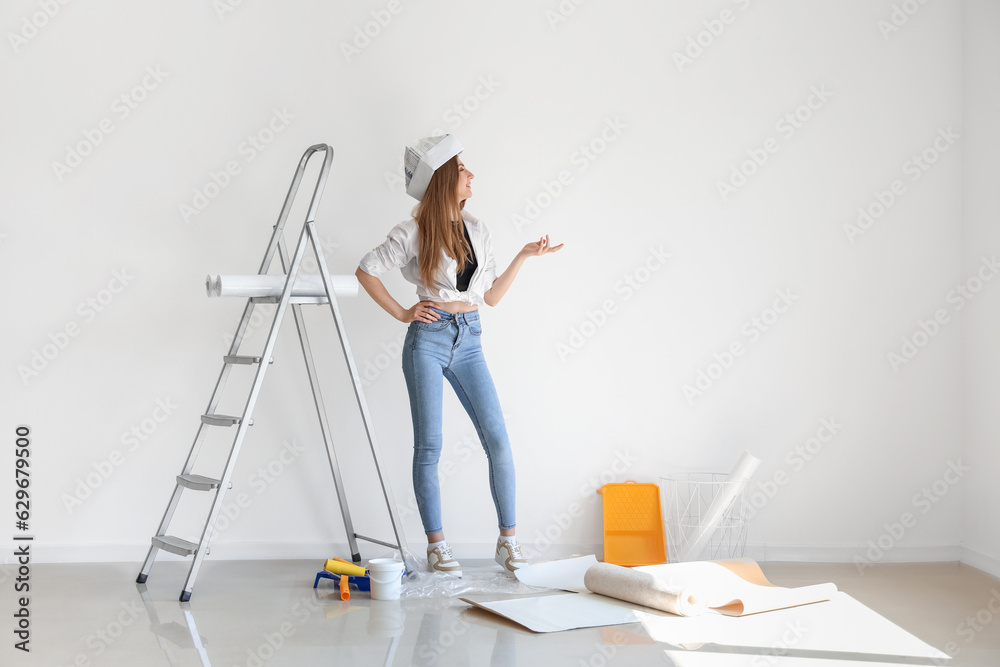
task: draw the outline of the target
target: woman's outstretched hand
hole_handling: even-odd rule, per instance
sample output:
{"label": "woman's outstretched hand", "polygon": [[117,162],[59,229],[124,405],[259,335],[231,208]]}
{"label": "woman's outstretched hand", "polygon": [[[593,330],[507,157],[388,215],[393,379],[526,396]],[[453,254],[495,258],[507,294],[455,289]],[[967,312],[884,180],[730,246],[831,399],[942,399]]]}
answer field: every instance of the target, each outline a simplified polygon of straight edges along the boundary
{"label": "woman's outstretched hand", "polygon": [[508,268],[493,281],[492,285],[484,295],[484,300],[487,305],[496,306],[509,288],[523,263],[529,257],[543,255],[557,251],[565,245],[551,246],[548,234],[535,242],[526,244],[513,260]]}
{"label": "woman's outstretched hand", "polygon": [[540,256],[557,251],[562,248],[564,244],[560,244],[557,246],[551,246],[548,234],[538,241],[526,244],[520,254],[526,257],[533,256]]}

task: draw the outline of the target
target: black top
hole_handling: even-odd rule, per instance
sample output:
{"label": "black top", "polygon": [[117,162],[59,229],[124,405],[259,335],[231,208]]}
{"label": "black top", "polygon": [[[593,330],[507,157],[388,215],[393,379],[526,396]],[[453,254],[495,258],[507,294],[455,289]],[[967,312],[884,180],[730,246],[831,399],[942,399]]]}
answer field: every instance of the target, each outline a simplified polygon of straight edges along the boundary
{"label": "black top", "polygon": [[457,273],[456,279],[458,291],[463,292],[467,291],[472,277],[477,269],[478,265],[475,253],[467,227],[463,222],[463,229],[466,241],[469,245],[470,253],[469,257],[467,257],[465,266],[463,270]]}

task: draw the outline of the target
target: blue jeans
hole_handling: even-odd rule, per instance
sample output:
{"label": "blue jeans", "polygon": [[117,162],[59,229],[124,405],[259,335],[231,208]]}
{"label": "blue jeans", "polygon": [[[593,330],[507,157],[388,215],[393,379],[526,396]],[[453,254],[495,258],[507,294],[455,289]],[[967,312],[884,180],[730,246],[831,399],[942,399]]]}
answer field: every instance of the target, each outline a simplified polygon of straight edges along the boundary
{"label": "blue jeans", "polygon": [[447,378],[474,424],[488,459],[490,488],[500,529],[515,528],[515,471],[508,437],[496,390],[482,351],[481,342],[482,330],[478,312],[454,314],[434,309],[441,318],[432,323],[411,322],[404,342],[402,363],[409,396],[414,435],[413,486],[421,520],[426,534],[442,531],[438,464],[442,447],[442,420],[443,378]]}

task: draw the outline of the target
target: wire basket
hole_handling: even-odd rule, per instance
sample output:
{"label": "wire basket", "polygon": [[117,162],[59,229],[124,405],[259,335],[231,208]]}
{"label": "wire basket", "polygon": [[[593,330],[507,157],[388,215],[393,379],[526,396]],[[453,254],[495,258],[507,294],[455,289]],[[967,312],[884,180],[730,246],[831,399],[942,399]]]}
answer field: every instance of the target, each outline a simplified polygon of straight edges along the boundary
{"label": "wire basket", "polygon": [[742,558],[745,554],[749,518],[748,479],[730,479],[726,473],[683,473],[660,477],[664,512],[664,529],[667,545],[668,562]]}

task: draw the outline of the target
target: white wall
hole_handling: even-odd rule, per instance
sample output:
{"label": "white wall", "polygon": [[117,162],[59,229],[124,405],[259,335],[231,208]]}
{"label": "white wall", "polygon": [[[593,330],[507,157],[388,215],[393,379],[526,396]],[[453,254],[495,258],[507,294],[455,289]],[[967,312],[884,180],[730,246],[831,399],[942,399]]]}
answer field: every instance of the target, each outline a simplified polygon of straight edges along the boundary
{"label": "white wall", "polygon": [[[33,525],[39,558],[141,560],[183,461],[242,304],[205,298],[205,273],[255,273],[298,156],[311,144],[329,142],[337,154],[318,220],[334,272],[347,273],[412,208],[398,177],[403,143],[442,128],[459,136],[478,187],[468,207],[491,224],[502,264],[541,233],[567,245],[558,255],[530,261],[499,308],[484,312],[484,341],[516,451],[520,539],[542,557],[601,548],[601,507],[587,480],[655,482],[668,472],[726,471],[744,448],[761,457],[750,553],[763,558],[907,560],[960,557],[962,541],[988,559],[1000,555],[987,510],[965,511],[945,472],[963,459],[963,405],[975,454],[988,449],[987,405],[997,392],[973,360],[988,346],[986,322],[962,328],[961,315],[985,317],[987,293],[962,314],[948,292],[976,271],[988,213],[963,225],[963,205],[986,205],[985,196],[964,192],[963,159],[974,160],[963,124],[988,118],[963,109],[963,55],[963,12],[959,3],[927,3],[907,18],[887,2],[492,3],[244,3],[221,14],[219,2],[67,4],[28,40],[1,51],[10,103],[5,104],[0,257],[11,326],[3,327],[3,433],[27,423],[33,431]],[[213,558],[342,554],[344,536],[294,333],[287,322],[228,499],[245,505],[214,545]],[[359,366],[368,372],[367,395],[408,539],[418,545],[423,533],[410,501],[410,422],[397,345],[405,329],[365,297],[341,304]],[[462,553],[486,556],[496,534],[483,457],[456,399],[445,402],[445,530]],[[309,315],[359,532],[389,535],[332,324],[318,311]],[[112,128],[79,166],[60,178],[52,165],[101,125]],[[202,211],[186,220],[181,212],[230,160],[240,169]],[[897,196],[881,218],[851,239],[845,229],[897,179]],[[766,161],[725,197],[718,188],[733,170],[770,147]],[[6,30],[15,34],[40,11],[38,2],[19,0],[11,5]],[[894,369],[887,356],[915,335],[922,348]],[[244,143],[273,121],[273,141],[252,156]],[[194,503],[184,508],[177,531],[191,538],[198,517]],[[397,275],[387,281],[397,300],[411,304],[414,290]],[[51,355],[36,376],[20,377],[36,351]],[[700,396],[684,392],[703,371],[716,377]],[[944,321],[925,342],[919,326],[940,311]],[[134,110],[115,101],[146,81]],[[354,54],[344,50],[365,28],[376,34]],[[735,342],[744,350],[725,369],[715,365]],[[129,277],[120,293],[104,292],[117,270]],[[303,447],[288,465],[274,463],[291,442]],[[161,424],[154,421],[158,399],[176,406]],[[965,490],[972,502],[988,497],[986,481]],[[146,423],[145,440],[126,445],[125,433]],[[934,163],[915,171],[910,157],[925,150]],[[81,302],[114,296],[93,316]],[[973,388],[984,391],[981,401],[962,403]],[[262,483],[268,463],[282,474]]]}
{"label": "white wall", "polygon": [[[1000,495],[996,482],[1000,472],[1000,453],[996,446],[1000,428],[996,420],[998,395],[997,370],[1000,366],[995,334],[1000,324],[997,307],[1000,302],[1000,290],[983,288],[982,296],[966,312],[963,330],[963,421],[965,428],[965,460],[972,470],[965,488],[963,522],[964,561],[1000,575],[1000,535],[997,530]],[[973,266],[983,255],[994,257],[1000,244],[1000,230],[997,225],[1000,203],[996,184],[1000,181],[1000,168],[996,161],[996,151],[1000,143],[998,121],[1000,104],[1000,4],[979,1],[965,3],[963,19],[964,43],[964,67],[963,124],[969,138],[963,164],[963,253],[965,266]]]}

